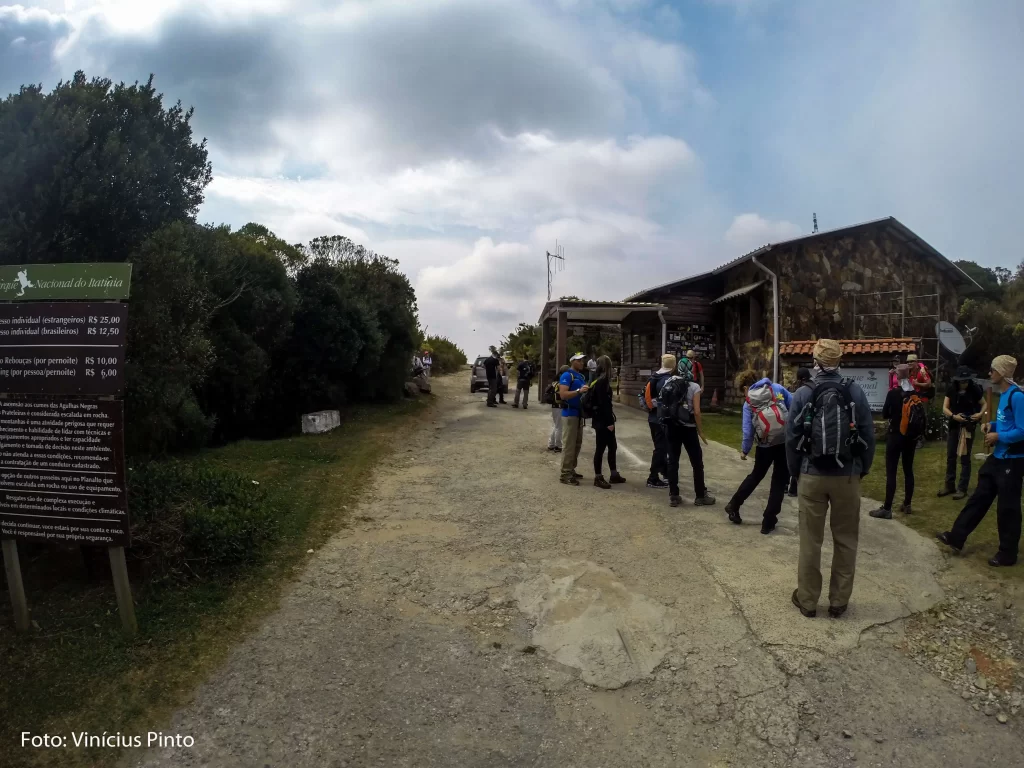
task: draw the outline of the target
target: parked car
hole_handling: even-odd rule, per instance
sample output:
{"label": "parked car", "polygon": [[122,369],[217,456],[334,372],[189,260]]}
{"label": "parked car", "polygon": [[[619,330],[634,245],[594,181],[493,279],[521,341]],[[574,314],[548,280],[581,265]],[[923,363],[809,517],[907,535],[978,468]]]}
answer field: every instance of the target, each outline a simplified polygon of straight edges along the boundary
{"label": "parked car", "polygon": [[[470,388],[470,392],[474,394],[478,390],[487,390],[488,384],[484,362],[488,356],[480,356],[475,361],[471,369]],[[506,392],[508,391],[508,375],[506,374],[502,379],[502,385]]]}

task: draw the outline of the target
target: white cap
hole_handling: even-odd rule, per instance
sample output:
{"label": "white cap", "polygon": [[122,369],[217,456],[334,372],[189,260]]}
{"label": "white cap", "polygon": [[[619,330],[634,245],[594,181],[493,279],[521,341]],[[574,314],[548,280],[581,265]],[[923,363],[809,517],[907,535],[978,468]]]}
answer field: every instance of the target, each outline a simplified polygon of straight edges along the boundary
{"label": "white cap", "polygon": [[583,360],[587,356],[583,353],[577,353],[570,358],[570,362],[578,360]]}

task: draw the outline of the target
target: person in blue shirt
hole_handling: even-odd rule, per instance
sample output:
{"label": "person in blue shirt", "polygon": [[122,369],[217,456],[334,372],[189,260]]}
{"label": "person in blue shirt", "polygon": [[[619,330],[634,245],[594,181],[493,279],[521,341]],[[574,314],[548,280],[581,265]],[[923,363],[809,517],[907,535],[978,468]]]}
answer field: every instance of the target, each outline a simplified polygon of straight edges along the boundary
{"label": "person in blue shirt", "polygon": [[1022,523],[1021,496],[1024,483],[1024,392],[1013,380],[1018,360],[1006,354],[993,359],[990,375],[994,390],[1000,393],[995,421],[983,425],[985,444],[994,450],[979,470],[976,489],[957,518],[951,530],[938,534],[936,539],[958,551],[962,549],[968,537],[985,516],[995,500],[996,504],[999,550],[988,562],[992,567],[1011,566],[1017,562]]}
{"label": "person in blue shirt", "polygon": [[771,468],[772,474],[768,502],[763,514],[761,534],[769,534],[775,529],[789,481],[785,441],[788,410],[791,404],[791,394],[786,388],[773,382],[768,378],[763,378],[750,386],[742,411],[742,459],[746,460],[756,441],[757,447],[753,469],[743,481],[725,508],[730,521],[737,525],[742,523],[740,508],[759,485]]}
{"label": "person in blue shirt", "polygon": [[583,439],[581,397],[589,388],[582,373],[585,357],[584,353],[578,353],[570,358],[570,370],[559,376],[559,398],[564,404],[562,411],[562,436],[563,446],[560,483],[578,486],[580,476],[576,470]]}

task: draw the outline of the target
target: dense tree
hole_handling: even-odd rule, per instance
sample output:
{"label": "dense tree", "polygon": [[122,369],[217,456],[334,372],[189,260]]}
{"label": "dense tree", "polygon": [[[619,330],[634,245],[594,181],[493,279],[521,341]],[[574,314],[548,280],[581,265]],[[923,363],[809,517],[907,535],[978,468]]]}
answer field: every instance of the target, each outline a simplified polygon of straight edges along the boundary
{"label": "dense tree", "polygon": [[433,362],[432,371],[437,374],[444,374],[457,372],[464,369],[468,362],[465,352],[454,343],[446,337],[433,335],[423,337],[418,347],[430,349]]}
{"label": "dense tree", "polygon": [[88,79],[78,71],[70,81],[59,83],[50,94],[29,85],[0,102],[0,260],[8,262],[123,261],[152,234],[169,223],[194,219],[211,176],[205,141],[194,144],[190,122],[192,112],[178,104],[166,110],[151,78],[144,84],[113,85],[109,79]]}

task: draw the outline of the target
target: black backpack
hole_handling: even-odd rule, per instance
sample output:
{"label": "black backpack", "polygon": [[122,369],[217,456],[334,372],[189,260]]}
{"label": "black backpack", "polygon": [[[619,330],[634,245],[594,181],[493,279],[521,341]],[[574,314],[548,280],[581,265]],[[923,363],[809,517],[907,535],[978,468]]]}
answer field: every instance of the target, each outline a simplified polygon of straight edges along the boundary
{"label": "black backpack", "polygon": [[580,396],[580,408],[581,416],[585,419],[593,419],[594,399],[594,390],[592,386]]}
{"label": "black backpack", "polygon": [[825,381],[815,385],[811,398],[801,414],[802,433],[798,446],[818,469],[834,469],[845,468],[855,457],[860,455],[866,446],[857,429],[855,407],[851,393],[852,379],[844,379],[840,381]]}
{"label": "black backpack", "polygon": [[927,423],[924,403],[915,391],[904,392],[900,424],[900,434],[911,440],[916,440],[925,434]]}
{"label": "black backpack", "polygon": [[663,384],[658,396],[658,418],[660,423],[665,424],[688,425],[695,423],[691,402],[688,396],[689,389],[692,379],[681,376],[672,376]]}

